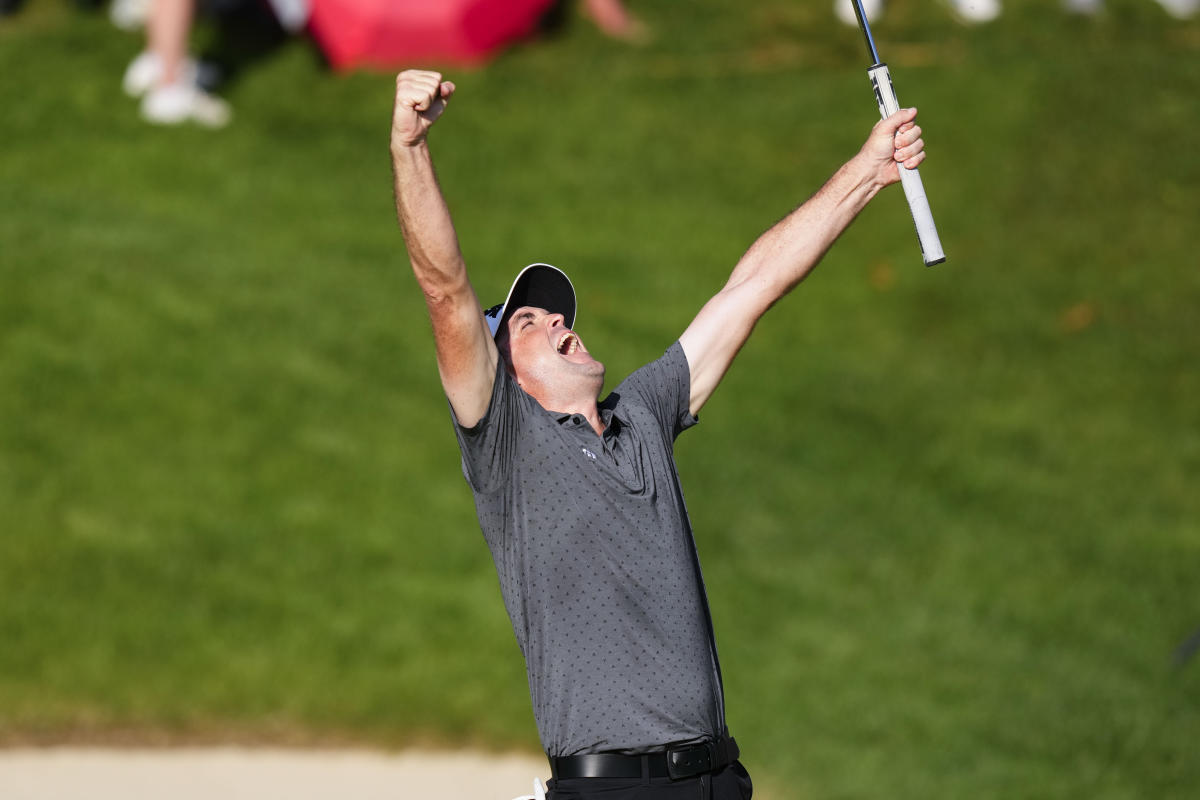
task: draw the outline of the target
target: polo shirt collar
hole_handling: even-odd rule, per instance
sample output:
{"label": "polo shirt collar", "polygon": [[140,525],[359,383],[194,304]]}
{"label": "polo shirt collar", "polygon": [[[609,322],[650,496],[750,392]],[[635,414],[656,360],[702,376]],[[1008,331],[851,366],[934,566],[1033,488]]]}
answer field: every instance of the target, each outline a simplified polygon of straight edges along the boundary
{"label": "polo shirt collar", "polygon": [[[604,427],[605,436],[615,434],[621,422],[613,406],[605,403],[598,406],[600,419]],[[586,419],[582,414],[568,413],[559,413],[555,418],[556,422],[563,426],[586,427],[590,430]]]}

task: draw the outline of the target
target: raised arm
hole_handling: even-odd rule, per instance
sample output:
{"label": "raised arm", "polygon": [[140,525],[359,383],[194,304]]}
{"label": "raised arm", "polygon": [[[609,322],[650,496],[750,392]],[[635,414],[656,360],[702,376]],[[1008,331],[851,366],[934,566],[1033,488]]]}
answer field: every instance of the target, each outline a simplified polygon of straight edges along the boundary
{"label": "raised arm", "polygon": [[707,402],[762,315],[808,275],[830,247],[881,188],[899,181],[899,168],[916,168],[925,157],[920,128],[915,125],[916,109],[904,109],[877,123],[860,151],[842,167],[813,196],[758,238],[737,264],[724,287],[707,302],[680,338],[691,372],[690,410],[694,415]]}
{"label": "raised arm", "polygon": [[440,379],[458,422],[472,426],[486,413],[495,374],[498,353],[469,278],[446,202],[438,185],[427,140],[429,128],[442,115],[456,87],[436,72],[409,70],[397,75],[391,139],[391,153],[394,175],[397,216],[404,235],[414,275],[422,291],[433,326]]}

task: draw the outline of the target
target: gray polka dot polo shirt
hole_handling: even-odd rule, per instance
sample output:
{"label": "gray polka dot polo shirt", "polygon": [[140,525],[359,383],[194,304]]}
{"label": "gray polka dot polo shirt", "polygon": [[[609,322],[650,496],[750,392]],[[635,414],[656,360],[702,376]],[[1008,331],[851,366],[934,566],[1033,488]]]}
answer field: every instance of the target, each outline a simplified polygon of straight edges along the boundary
{"label": "gray polka dot polo shirt", "polygon": [[681,346],[677,341],[663,356],[630,375],[599,406],[607,431],[598,437],[583,417],[549,412],[517,386],[501,363],[486,416],[473,428],[456,426],[465,476],[472,489],[481,526],[497,569],[502,595],[526,664],[534,713],[544,749],[552,756],[610,751],[639,752],[670,743],[713,737],[723,731],[723,700],[707,602],[689,522],[673,458],[674,438],[697,421],[689,412],[690,372]]}

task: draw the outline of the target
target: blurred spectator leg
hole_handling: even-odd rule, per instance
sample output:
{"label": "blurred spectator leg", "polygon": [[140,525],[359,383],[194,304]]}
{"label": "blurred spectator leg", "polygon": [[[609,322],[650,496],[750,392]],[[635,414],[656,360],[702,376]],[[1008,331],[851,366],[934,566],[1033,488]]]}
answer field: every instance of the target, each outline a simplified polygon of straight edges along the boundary
{"label": "blurred spectator leg", "polygon": [[224,101],[206,92],[200,84],[200,70],[196,61],[188,56],[188,47],[195,10],[194,0],[152,0],[146,24],[147,50],[137,56],[126,71],[123,83],[126,92],[134,96],[142,95],[141,114],[147,121],[158,124],[177,124],[191,121],[209,127],[222,127],[230,121],[231,111]]}
{"label": "blurred spectator leg", "polygon": [[611,37],[628,41],[641,41],[647,38],[648,30],[644,23],[627,10],[622,0],[585,0],[585,12],[602,32]]}

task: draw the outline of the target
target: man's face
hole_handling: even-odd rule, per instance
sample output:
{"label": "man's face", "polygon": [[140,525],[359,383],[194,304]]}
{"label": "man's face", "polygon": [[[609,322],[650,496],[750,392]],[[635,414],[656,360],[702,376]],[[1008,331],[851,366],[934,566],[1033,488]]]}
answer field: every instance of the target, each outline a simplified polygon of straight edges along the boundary
{"label": "man's face", "polygon": [[578,335],[566,327],[564,316],[541,308],[526,306],[517,309],[509,318],[497,344],[522,388],[540,400],[585,389],[595,398],[603,384],[604,366],[590,355]]}

